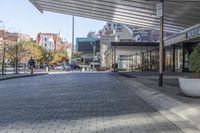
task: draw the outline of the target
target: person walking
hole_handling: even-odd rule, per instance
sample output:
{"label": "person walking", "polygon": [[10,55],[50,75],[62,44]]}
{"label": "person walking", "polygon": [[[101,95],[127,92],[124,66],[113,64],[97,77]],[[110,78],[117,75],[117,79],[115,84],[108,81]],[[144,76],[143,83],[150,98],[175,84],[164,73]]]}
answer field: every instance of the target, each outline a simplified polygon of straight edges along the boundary
{"label": "person walking", "polygon": [[31,74],[33,74],[33,70],[35,67],[35,60],[31,57],[28,62],[29,68],[30,70],[31,68]]}

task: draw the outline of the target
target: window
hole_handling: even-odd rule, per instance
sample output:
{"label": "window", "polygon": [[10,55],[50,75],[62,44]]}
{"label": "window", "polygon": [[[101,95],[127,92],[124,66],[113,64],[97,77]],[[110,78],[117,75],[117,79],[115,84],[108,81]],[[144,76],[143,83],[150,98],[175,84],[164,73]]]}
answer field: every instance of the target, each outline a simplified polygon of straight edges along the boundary
{"label": "window", "polygon": [[45,41],[47,41],[47,38],[44,38]]}

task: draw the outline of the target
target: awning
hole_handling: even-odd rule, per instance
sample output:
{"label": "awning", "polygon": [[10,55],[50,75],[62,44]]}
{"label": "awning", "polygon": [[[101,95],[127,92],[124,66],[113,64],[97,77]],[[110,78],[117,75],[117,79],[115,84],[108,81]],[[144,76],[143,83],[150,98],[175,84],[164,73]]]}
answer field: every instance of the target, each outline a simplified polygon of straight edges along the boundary
{"label": "awning", "polygon": [[[159,19],[156,15],[156,3],[160,0],[101,0],[29,0],[40,12],[47,11],[76,16],[88,18],[105,21],[121,23],[126,24],[132,26],[136,26],[148,28],[153,29],[159,29]],[[165,31],[175,32],[179,32],[196,24],[200,22],[200,0],[164,0]]]}

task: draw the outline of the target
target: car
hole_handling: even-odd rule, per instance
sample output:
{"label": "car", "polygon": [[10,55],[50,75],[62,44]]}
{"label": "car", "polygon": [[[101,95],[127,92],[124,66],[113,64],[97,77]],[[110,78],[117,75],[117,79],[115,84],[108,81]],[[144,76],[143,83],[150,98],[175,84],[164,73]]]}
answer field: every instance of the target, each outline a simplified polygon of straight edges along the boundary
{"label": "car", "polygon": [[73,68],[69,65],[65,65],[65,70],[67,71],[69,71]]}
{"label": "car", "polygon": [[57,66],[53,68],[56,70],[64,70],[64,66]]}

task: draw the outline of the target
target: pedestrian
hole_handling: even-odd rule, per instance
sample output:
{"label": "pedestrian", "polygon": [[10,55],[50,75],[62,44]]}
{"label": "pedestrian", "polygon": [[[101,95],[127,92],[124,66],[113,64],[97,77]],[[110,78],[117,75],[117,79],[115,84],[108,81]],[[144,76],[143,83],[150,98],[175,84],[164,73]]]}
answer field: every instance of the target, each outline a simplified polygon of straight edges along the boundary
{"label": "pedestrian", "polygon": [[30,70],[31,68],[31,74],[33,74],[33,70],[35,67],[35,60],[31,57],[28,62],[29,68]]}

